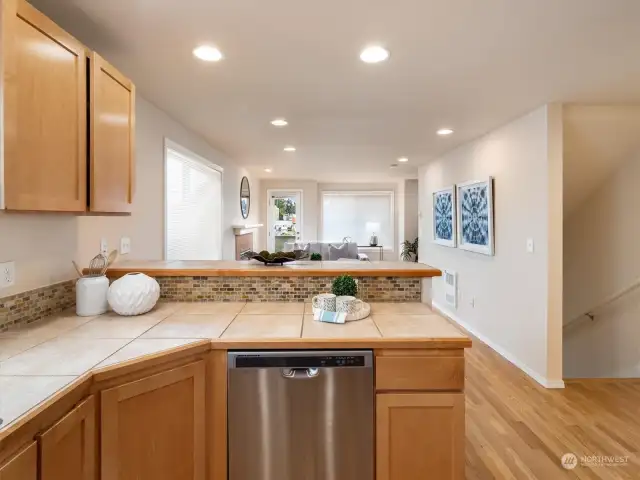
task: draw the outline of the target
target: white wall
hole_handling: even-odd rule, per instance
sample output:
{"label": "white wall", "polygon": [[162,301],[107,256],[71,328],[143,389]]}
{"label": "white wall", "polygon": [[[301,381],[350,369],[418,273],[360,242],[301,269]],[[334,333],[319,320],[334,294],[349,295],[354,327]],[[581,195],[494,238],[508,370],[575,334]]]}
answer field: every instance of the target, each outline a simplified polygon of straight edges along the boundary
{"label": "white wall", "polygon": [[419,235],[419,226],[418,222],[419,212],[419,187],[417,179],[410,179],[405,181],[404,197],[405,199],[404,224],[404,239],[412,241]]}
{"label": "white wall", "polygon": [[[66,214],[20,214],[0,212],[0,262],[16,261],[16,286],[0,291],[2,297],[72,278],[76,275],[70,262],[75,258],[83,265],[98,252],[101,237],[107,238],[110,248],[118,248],[120,236],[130,236],[132,244],[129,259],[163,259],[164,238],[164,212],[163,189],[164,161],[164,137],[168,138],[223,167],[223,213],[224,217],[223,254],[225,259],[235,259],[235,243],[231,224],[257,223],[262,202],[257,183],[246,172],[195,134],[188,130],[138,95],[136,106],[136,188],[132,216],[92,217],[78,217]],[[239,201],[240,182],[243,175],[249,176],[252,192],[252,202],[249,220],[242,219]]]}
{"label": "white wall", "polygon": [[[615,172],[577,209],[565,221],[565,241],[564,260],[565,284],[564,321],[568,323],[640,279],[640,224],[638,220],[640,201],[640,150],[633,155]],[[637,291],[596,312],[596,322],[579,321],[568,328],[564,341],[564,372],[566,377],[640,377],[640,351],[638,344],[640,333],[640,291]]]}
{"label": "white wall", "polygon": [[[473,142],[464,145],[421,168],[419,175],[420,205],[420,261],[442,269],[451,269],[458,273],[459,298],[457,311],[445,305],[442,278],[434,279],[431,294],[435,306],[442,310],[545,386],[563,386],[560,375],[562,358],[557,355],[562,336],[561,314],[549,309],[549,261],[551,249],[555,257],[561,244],[561,227],[559,244],[550,244],[549,239],[558,240],[558,232],[550,232],[549,201],[562,195],[562,156],[558,156],[556,142],[561,140],[561,131],[550,136],[548,128],[561,128],[561,111],[559,106],[544,106],[502,127]],[[495,230],[495,256],[492,257],[438,245],[432,243],[432,192],[445,186],[494,176]],[[526,252],[527,237],[535,241],[535,254]],[[555,178],[550,181],[551,170]],[[550,155],[552,145],[555,151]]]}

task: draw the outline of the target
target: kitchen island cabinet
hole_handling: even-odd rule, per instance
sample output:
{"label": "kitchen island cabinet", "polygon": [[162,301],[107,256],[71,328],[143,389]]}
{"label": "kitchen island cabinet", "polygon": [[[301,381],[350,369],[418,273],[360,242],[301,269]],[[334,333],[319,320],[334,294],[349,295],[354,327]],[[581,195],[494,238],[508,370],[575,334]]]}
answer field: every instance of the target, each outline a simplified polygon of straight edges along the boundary
{"label": "kitchen island cabinet", "polygon": [[[417,315],[415,304],[397,304],[392,310],[407,312],[403,315],[387,315],[389,304],[372,304],[372,318],[344,325],[316,324],[295,305],[297,313],[284,304],[247,304],[246,314],[225,314],[228,322],[221,326],[221,316],[210,319],[216,327],[215,339],[185,340],[182,346],[162,346],[155,352],[139,348],[162,340],[153,340],[166,332],[196,334],[206,321],[206,311],[218,308],[213,304],[187,305],[166,304],[148,315],[153,316],[171,310],[155,331],[151,329],[137,341],[139,346],[114,351],[114,360],[88,372],[31,411],[0,430],[0,480],[36,480],[35,471],[40,468],[41,480],[58,480],[62,467],[67,480],[175,480],[228,480],[227,357],[230,350],[371,350],[374,354],[374,388],[370,395],[376,411],[370,418],[376,429],[370,452],[375,459],[376,480],[424,480],[426,471],[439,480],[456,480],[464,477],[464,349],[471,346],[471,340],[425,306],[420,308],[427,314]],[[240,312],[242,305],[219,304],[219,310]],[[287,310],[288,315],[261,315],[255,311]],[[128,321],[138,330],[137,320],[148,325],[149,318],[133,317]],[[295,327],[289,330],[277,327],[283,323]],[[257,328],[267,321],[272,328]],[[2,365],[11,369],[11,359]],[[99,335],[108,334],[101,325]],[[273,332],[284,332],[274,339]],[[68,360],[73,363],[73,351]]]}
{"label": "kitchen island cabinet", "polygon": [[96,464],[96,408],[95,396],[91,395],[58,422],[42,434],[39,439],[40,447],[41,473],[40,480],[95,480],[97,471]]}
{"label": "kitchen island cabinet", "polygon": [[376,395],[376,480],[418,480],[424,478],[425,472],[429,472],[429,478],[441,480],[464,480],[464,393],[386,393]]}
{"label": "kitchen island cabinet", "polygon": [[0,480],[38,480],[37,475],[37,446],[36,442],[32,442],[29,446],[12,457],[0,467]]}
{"label": "kitchen island cabinet", "polygon": [[143,480],[205,480],[205,374],[204,361],[199,361],[105,390],[101,393],[102,459],[102,480],[134,479]]}

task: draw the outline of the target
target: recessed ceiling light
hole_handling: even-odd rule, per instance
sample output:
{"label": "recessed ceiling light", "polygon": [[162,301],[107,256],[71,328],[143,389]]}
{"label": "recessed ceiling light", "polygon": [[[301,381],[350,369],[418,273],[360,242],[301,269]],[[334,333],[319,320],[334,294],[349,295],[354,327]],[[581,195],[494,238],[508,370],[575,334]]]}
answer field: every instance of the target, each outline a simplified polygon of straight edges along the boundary
{"label": "recessed ceiling light", "polygon": [[295,152],[296,150],[297,149],[293,146],[285,146],[283,150],[286,152]]}
{"label": "recessed ceiling light", "polygon": [[398,162],[405,163],[409,161],[410,160],[406,157],[401,157],[397,159]]}
{"label": "recessed ceiling light", "polygon": [[263,170],[267,173],[271,173],[272,171],[272,169],[270,168],[266,168]]}
{"label": "recessed ceiling light", "polygon": [[388,59],[389,55],[389,51],[384,48],[380,46],[370,46],[361,51],[360,57],[361,60],[366,63],[377,63],[382,62]]}
{"label": "recessed ceiling light", "polygon": [[215,62],[220,61],[223,57],[222,53],[216,48],[212,46],[207,45],[203,45],[194,49],[193,52],[194,56],[204,61],[211,62]]}
{"label": "recessed ceiling light", "polygon": [[439,129],[437,132],[438,135],[444,136],[449,135],[453,133],[453,130],[448,128],[442,128],[444,129]]}
{"label": "recessed ceiling light", "polygon": [[279,127],[283,127],[287,125],[288,125],[288,123],[285,119],[281,118],[278,118],[273,120],[272,119],[271,124],[274,126]]}

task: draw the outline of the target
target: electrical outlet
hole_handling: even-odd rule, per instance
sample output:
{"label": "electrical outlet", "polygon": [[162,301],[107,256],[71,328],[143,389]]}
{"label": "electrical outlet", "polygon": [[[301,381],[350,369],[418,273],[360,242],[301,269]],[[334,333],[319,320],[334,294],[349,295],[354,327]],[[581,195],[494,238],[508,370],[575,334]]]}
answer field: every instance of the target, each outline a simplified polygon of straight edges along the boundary
{"label": "electrical outlet", "polygon": [[526,248],[528,253],[534,253],[534,241],[532,238],[528,238],[526,244]]}
{"label": "electrical outlet", "polygon": [[131,249],[131,241],[129,237],[121,237],[120,244],[120,254],[129,254]]}
{"label": "electrical outlet", "polygon": [[102,238],[100,244],[100,253],[101,253],[106,256],[109,252],[108,251],[108,243],[106,238]]}
{"label": "electrical outlet", "polygon": [[0,288],[6,288],[15,285],[15,262],[6,262],[0,264]]}

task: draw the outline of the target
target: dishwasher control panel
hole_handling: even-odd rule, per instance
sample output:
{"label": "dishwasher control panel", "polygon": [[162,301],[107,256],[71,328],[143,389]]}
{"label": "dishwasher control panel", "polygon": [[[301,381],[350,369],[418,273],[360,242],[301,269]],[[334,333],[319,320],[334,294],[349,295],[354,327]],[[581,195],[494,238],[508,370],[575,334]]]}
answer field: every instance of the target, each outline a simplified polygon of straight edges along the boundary
{"label": "dishwasher control panel", "polygon": [[239,352],[229,356],[233,363],[230,367],[239,368],[327,368],[350,367],[368,367],[372,366],[372,356],[370,352],[355,352],[342,352],[334,354],[330,352],[323,352],[319,354],[310,355],[306,352],[301,354],[296,352],[262,352],[258,353],[244,352]]}

